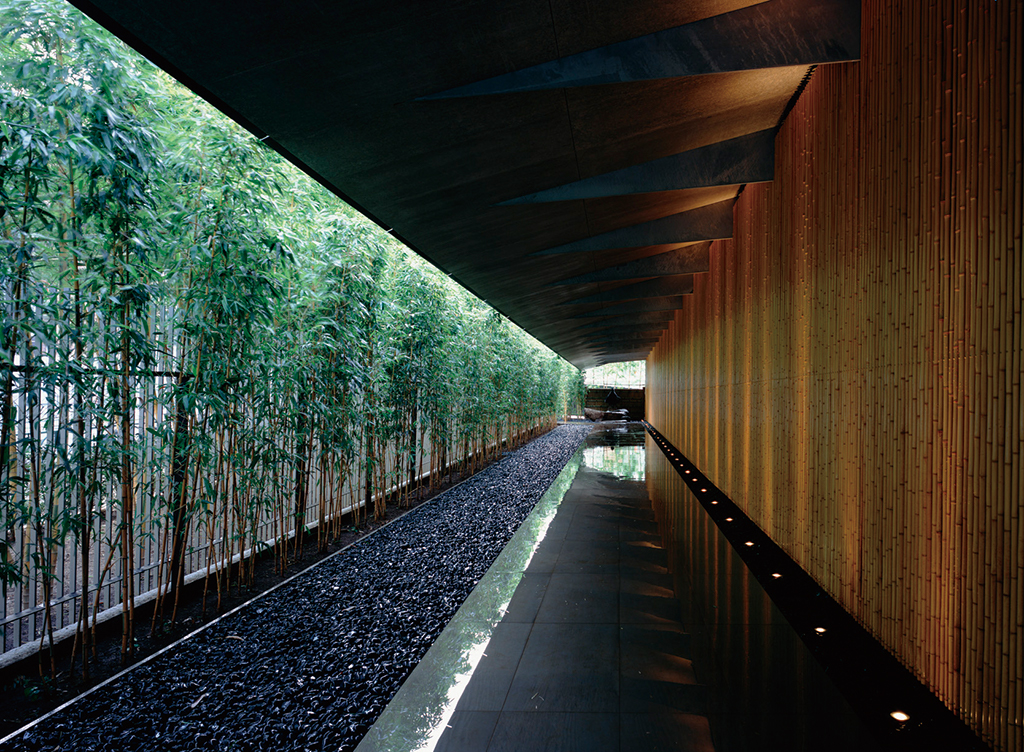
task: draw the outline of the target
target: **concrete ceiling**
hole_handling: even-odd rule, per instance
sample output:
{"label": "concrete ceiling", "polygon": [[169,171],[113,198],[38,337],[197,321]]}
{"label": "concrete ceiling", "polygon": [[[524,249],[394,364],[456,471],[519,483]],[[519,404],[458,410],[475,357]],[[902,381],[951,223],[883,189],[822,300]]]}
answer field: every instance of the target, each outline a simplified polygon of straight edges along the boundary
{"label": "concrete ceiling", "polygon": [[77,6],[255,133],[367,215],[570,361],[582,367],[645,357],[698,274],[707,270],[709,241],[732,235],[732,204],[742,184],[772,179],[774,130],[813,65],[857,59],[859,52],[859,0],[693,0],[463,0],[459,2],[210,2],[206,0],[73,0]]}

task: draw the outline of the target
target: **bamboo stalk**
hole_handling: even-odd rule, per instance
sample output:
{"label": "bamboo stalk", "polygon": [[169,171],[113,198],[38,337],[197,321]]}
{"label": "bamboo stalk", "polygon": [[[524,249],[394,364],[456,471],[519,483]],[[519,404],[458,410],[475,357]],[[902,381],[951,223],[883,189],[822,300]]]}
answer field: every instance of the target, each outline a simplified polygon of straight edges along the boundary
{"label": "bamboo stalk", "polygon": [[998,749],[1020,751],[1023,745],[1008,720],[1022,716],[1021,574],[1024,558],[1020,529],[1021,463],[1021,212],[1021,9],[1014,3],[976,5],[946,0],[927,6],[865,5],[861,28],[865,56],[859,64],[820,67],[777,136],[775,184],[746,187],[737,203],[734,239],[714,245],[711,266],[648,359],[648,414],[651,421],[736,497],[749,497],[746,509],[953,709]]}

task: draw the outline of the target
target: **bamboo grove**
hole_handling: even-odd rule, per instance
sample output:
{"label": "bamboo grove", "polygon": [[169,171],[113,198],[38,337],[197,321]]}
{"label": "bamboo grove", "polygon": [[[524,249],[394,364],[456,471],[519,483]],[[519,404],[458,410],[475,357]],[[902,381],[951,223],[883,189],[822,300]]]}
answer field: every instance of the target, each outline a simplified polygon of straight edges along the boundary
{"label": "bamboo grove", "polygon": [[204,577],[211,599],[252,576],[252,552],[272,548],[281,566],[304,544],[325,548],[331,538],[369,513],[380,518],[388,503],[407,504],[410,493],[452,470],[467,470],[552,424],[583,392],[579,372],[396,243],[263,145],[68,7],[55,2],[0,2],[0,246],[2,253],[0,356],[0,580],[4,591],[3,650],[26,649],[72,631],[87,674],[91,633],[101,615],[121,614],[124,656],[132,652],[137,601],[157,597],[157,613],[172,620],[183,583]]}

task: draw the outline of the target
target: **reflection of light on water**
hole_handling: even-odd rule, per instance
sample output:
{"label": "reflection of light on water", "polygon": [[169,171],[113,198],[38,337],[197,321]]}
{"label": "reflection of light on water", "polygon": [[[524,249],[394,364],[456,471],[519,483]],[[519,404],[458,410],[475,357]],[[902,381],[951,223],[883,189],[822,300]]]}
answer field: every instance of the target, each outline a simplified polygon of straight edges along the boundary
{"label": "reflection of light on water", "polygon": [[[493,625],[479,640],[473,643],[463,654],[463,660],[468,666],[467,670],[455,676],[452,686],[448,690],[445,706],[440,719],[418,746],[414,748],[416,752],[431,752],[436,746],[448,725],[461,697],[465,690],[486,650],[493,632]],[[502,608],[507,608],[508,600]]]}
{"label": "reflection of light on water", "polygon": [[533,510],[532,541],[522,540],[528,548],[524,547],[523,553],[528,553],[523,561],[517,565],[515,575],[504,581],[497,596],[499,604],[492,615],[489,628],[483,629],[469,645],[462,650],[460,664],[467,666],[466,670],[455,676],[444,700],[444,707],[440,709],[440,718],[427,732],[418,745],[412,748],[416,752],[432,752],[446,729],[460,700],[487,648],[495,627],[506,614],[512,598],[530,562],[543,541],[563,499],[579,469],[580,463],[579,456],[575,454]]}
{"label": "reflection of light on water", "polygon": [[645,480],[645,446],[592,446],[584,448],[584,464],[593,469],[613,474],[620,478],[628,480]]}
{"label": "reflection of light on water", "polygon": [[[551,523],[556,515],[560,504],[571,485],[579,469],[582,461],[578,452],[569,461],[566,466],[556,478],[537,504],[532,513],[535,517],[534,538],[527,557],[521,566],[522,572],[526,570],[539,547],[545,538]],[[512,596],[522,577],[520,572],[520,575],[507,591],[508,599],[499,611],[503,617]]]}
{"label": "reflection of light on water", "polygon": [[[523,567],[524,571],[528,567],[540,545],[546,536],[547,532],[554,517],[557,512],[558,504],[554,503],[551,507],[545,514],[540,524],[537,529],[537,536],[526,560]],[[503,615],[507,609],[510,600],[500,610]],[[565,492],[563,491],[558,497],[559,503]],[[516,581],[517,586],[521,576]],[[514,586],[511,591],[514,592]]]}

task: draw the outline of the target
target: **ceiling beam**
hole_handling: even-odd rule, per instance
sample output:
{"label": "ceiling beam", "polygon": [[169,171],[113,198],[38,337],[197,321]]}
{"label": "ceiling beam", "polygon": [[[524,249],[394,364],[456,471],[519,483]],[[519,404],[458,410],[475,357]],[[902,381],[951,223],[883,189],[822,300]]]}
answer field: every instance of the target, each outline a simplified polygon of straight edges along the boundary
{"label": "ceiling beam", "polygon": [[609,325],[622,326],[640,326],[667,324],[675,318],[675,310],[665,310],[621,315],[617,316],[614,321],[597,321],[583,324],[577,329],[582,336],[586,336],[587,330],[604,328]]}
{"label": "ceiling beam", "polygon": [[443,99],[696,76],[723,72],[859,60],[860,42],[860,0],[773,0],[767,2],[580,53],[426,96],[422,100]]}
{"label": "ceiling beam", "polygon": [[[613,306],[686,294],[669,283],[710,269],[710,239],[731,236],[735,186],[771,178],[775,127],[803,88],[812,65],[858,55],[859,3],[854,0],[704,0],[694,3],[523,2],[519,0],[460,0],[457,13],[443,3],[363,3],[356,14],[344,4],[304,0],[258,4],[242,15],[229,3],[179,3],[171,0],[72,0],[252,131],[259,138],[490,304],[574,363],[590,364],[589,342],[659,330],[678,317],[673,310],[615,314]],[[427,102],[414,100],[436,92],[459,93],[463,94],[548,88],[514,96],[464,96]],[[589,84],[628,80],[634,83],[597,86]]]}
{"label": "ceiling beam", "polygon": [[600,365],[617,362],[626,362],[638,360],[646,360],[651,348],[646,348],[633,351],[626,351],[615,353],[607,353],[594,357]]}
{"label": "ceiling beam", "polygon": [[599,303],[615,302],[671,295],[684,295],[693,293],[693,275],[677,275],[669,277],[660,277],[622,286],[615,289],[562,302],[560,306],[572,306]]}
{"label": "ceiling beam", "polygon": [[590,341],[596,339],[627,336],[636,337],[658,338],[663,335],[668,322],[662,324],[649,324],[637,326],[630,325],[622,326],[617,325],[596,329],[589,329],[585,333],[575,332],[562,334],[552,340],[559,343],[579,340]]}
{"label": "ceiling beam", "polygon": [[[576,334],[571,341],[575,343],[581,343],[583,347],[589,347],[594,343],[604,343],[617,340],[647,340],[656,342],[665,334],[664,330],[650,328],[646,326],[641,328],[617,328],[589,331],[583,336]],[[565,342],[561,338],[558,343]]]}
{"label": "ceiling beam", "polygon": [[683,296],[667,296],[663,297],[631,301],[612,305],[583,313],[577,314],[572,318],[588,318],[617,316],[621,314],[629,314],[666,311],[673,311],[683,307]]}
{"label": "ceiling beam", "polygon": [[665,333],[668,323],[666,322],[664,328],[656,328],[658,325],[644,325],[638,328],[633,326],[613,326],[603,329],[588,331],[586,336],[597,338],[603,337],[628,336],[634,336],[642,338],[660,338]]}
{"label": "ceiling beam", "polygon": [[551,283],[553,285],[572,285],[598,282],[648,278],[707,272],[710,267],[710,243],[691,244],[670,251],[608,267]]}
{"label": "ceiling beam", "polygon": [[646,347],[653,347],[660,339],[631,339],[627,338],[625,339],[605,340],[596,342],[593,344],[591,352],[598,353],[611,351],[634,350]]}
{"label": "ceiling beam", "polygon": [[767,129],[625,168],[570,183],[503,202],[499,206],[597,198],[715,186],[768,182],[774,178],[774,129]]}
{"label": "ceiling beam", "polygon": [[553,247],[531,254],[537,256],[662,245],[670,245],[698,241],[731,238],[733,233],[733,209],[734,201],[729,199],[646,222],[602,233],[583,239]]}

